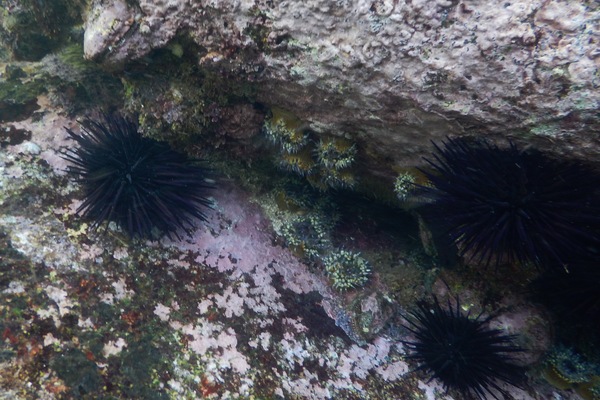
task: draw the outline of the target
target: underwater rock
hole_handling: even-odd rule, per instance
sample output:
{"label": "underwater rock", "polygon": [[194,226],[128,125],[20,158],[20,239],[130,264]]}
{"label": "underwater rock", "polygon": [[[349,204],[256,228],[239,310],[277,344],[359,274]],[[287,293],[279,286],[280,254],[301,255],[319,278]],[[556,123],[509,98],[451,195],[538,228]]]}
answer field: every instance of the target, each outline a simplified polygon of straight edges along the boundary
{"label": "underwater rock", "polygon": [[496,136],[509,131],[516,136],[526,137],[538,147],[576,156],[598,157],[593,140],[600,127],[594,118],[599,99],[598,52],[597,47],[599,7],[592,2],[580,1],[570,2],[531,0],[518,0],[499,6],[495,3],[470,4],[438,0],[432,3],[423,1],[335,2],[326,4],[315,0],[301,2],[205,1],[198,3],[140,0],[136,11],[122,0],[94,3],[86,19],[85,55],[109,66],[116,66],[145,56],[153,49],[164,47],[177,35],[189,36],[200,47],[199,62],[261,83],[257,101],[291,110],[317,132],[344,131],[344,127],[359,127],[357,134],[367,145],[366,153],[400,166],[417,165],[432,139],[436,141],[449,134],[477,133],[486,136]]}
{"label": "underwater rock", "polygon": [[114,1],[107,4],[97,1],[92,4],[85,26],[84,43],[85,57],[92,60],[98,59],[103,53],[111,53],[116,40],[121,40],[131,27],[131,23],[133,16],[133,10],[129,7],[125,1]]}

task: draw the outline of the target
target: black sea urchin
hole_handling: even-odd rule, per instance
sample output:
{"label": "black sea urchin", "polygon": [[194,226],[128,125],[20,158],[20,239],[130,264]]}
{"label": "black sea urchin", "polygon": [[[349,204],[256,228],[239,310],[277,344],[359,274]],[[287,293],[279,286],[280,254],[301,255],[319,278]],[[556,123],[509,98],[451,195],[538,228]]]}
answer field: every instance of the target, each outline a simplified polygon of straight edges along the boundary
{"label": "black sea urchin", "polygon": [[431,379],[438,378],[447,390],[451,389],[456,390],[466,397],[471,393],[481,399],[485,399],[487,393],[498,400],[497,393],[506,394],[506,390],[500,387],[499,382],[504,382],[517,387],[525,380],[524,369],[511,363],[512,359],[511,355],[524,350],[512,344],[513,336],[504,334],[500,330],[488,328],[487,324],[492,318],[481,318],[481,314],[473,319],[469,314],[462,315],[458,298],[456,298],[456,308],[448,304],[448,309],[443,309],[436,298],[432,306],[422,302],[418,306],[418,310],[410,313],[407,327],[415,336],[415,341],[404,341],[411,352],[409,358],[419,362],[418,370],[423,370],[432,375]]}
{"label": "black sea urchin", "polygon": [[484,142],[470,143],[460,139],[448,139],[442,149],[436,145],[437,152],[432,160],[425,159],[434,171],[422,171],[432,183],[432,187],[421,187],[422,191],[434,201],[434,215],[447,229],[452,240],[460,246],[461,255],[469,254],[480,262],[489,264],[494,258],[498,264],[503,261],[554,265],[567,263],[573,256],[587,252],[590,246],[597,246],[600,240],[595,231],[600,219],[600,210],[594,197],[600,185],[600,175],[582,164],[574,161],[552,159],[536,151],[521,152],[511,143],[507,149],[500,149],[494,145]]}
{"label": "black sea urchin", "polygon": [[142,137],[136,123],[119,115],[103,115],[102,122],[87,118],[81,122],[81,135],[66,129],[70,137],[78,143],[79,147],[65,152],[62,156],[72,164],[68,170],[83,187],[84,200],[77,212],[93,221],[92,228],[96,229],[106,221],[114,221],[132,236],[151,238],[153,227],[171,237],[171,233],[179,238],[178,229],[188,232],[194,227],[193,219],[206,220],[202,208],[210,205],[210,201],[205,197],[209,186],[206,182],[206,169],[200,166],[197,161],[188,159],[184,154],[174,151],[166,144]]}

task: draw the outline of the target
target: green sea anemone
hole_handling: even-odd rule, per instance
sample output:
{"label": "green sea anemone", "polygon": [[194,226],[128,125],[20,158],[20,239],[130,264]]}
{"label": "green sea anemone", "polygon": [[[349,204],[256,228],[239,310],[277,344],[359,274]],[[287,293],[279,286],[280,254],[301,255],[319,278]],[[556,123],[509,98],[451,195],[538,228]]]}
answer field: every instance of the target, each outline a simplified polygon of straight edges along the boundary
{"label": "green sea anemone", "polygon": [[330,254],[322,260],[328,277],[331,279],[333,288],[340,291],[345,291],[357,288],[362,287],[368,282],[371,274],[371,269],[369,263],[358,253],[351,252],[346,250],[339,250]]}

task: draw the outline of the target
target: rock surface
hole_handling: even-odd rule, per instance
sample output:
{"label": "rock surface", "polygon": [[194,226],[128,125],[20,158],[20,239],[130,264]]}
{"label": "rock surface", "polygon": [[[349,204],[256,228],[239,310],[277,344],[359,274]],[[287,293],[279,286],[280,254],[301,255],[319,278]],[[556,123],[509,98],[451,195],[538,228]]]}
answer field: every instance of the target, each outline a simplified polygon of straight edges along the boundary
{"label": "rock surface", "polygon": [[[364,292],[339,293],[332,290],[323,274],[299,260],[290,249],[279,246],[265,212],[268,199],[256,197],[233,183],[222,179],[212,193],[215,203],[207,222],[183,240],[127,240],[112,223],[105,234],[94,231],[74,213],[81,201],[74,181],[64,174],[65,160],[58,155],[71,144],[63,127],[77,128],[77,124],[42,98],[38,100],[43,115],[14,123],[3,123],[28,132],[28,139],[0,150],[0,297],[3,332],[0,386],[4,398],[132,398],[155,399],[207,398],[218,399],[380,399],[403,398],[452,399],[437,380],[429,381],[412,372],[401,340],[408,338],[398,318],[388,321],[390,300],[377,276]],[[507,388],[515,399],[557,398],[574,399],[568,392],[558,392],[544,382],[534,382],[525,389]],[[498,321],[508,329],[516,322],[521,326],[532,316],[523,312]],[[359,231],[353,230],[357,244],[366,242]],[[386,270],[410,269],[408,263],[394,268],[385,263]],[[381,237],[374,236],[371,241],[382,243]]]}
{"label": "rock surface", "polygon": [[277,105],[293,112],[318,132],[349,136],[361,143],[366,153],[393,165],[408,166],[420,163],[420,157],[430,149],[429,140],[439,140],[448,135],[510,136],[565,156],[585,157],[599,162],[595,138],[600,128],[596,116],[600,98],[599,56],[600,6],[595,1],[521,0],[501,3],[480,1],[411,0],[267,2],[244,0],[190,2],[141,0],[136,8],[118,0],[113,2],[98,1],[91,7],[86,24],[85,51],[87,57],[114,67],[143,56],[153,49],[163,47],[178,35],[190,36],[204,51],[200,61],[260,82],[258,100],[268,105]]}
{"label": "rock surface", "polygon": [[[256,136],[269,109],[280,108],[278,114],[291,139],[301,141],[320,178],[338,177],[352,168],[360,181],[362,169],[391,179],[394,173],[410,172],[432,148],[430,143],[451,135],[485,136],[502,142],[504,136],[562,155],[598,160],[598,38],[600,7],[596,3],[522,0],[502,3],[418,0],[330,1],[202,1],[94,0],[88,11],[84,39],[86,57],[114,70],[124,91],[111,93],[128,111],[144,109],[145,126],[181,134],[183,146],[225,147],[236,142],[232,158],[245,161],[225,168],[217,158],[215,169],[221,172],[214,193],[215,207],[207,224],[182,241],[128,241],[112,223],[105,235],[96,234],[75,212],[82,199],[79,186],[67,173],[61,152],[72,145],[63,127],[77,128],[69,100],[88,112],[71,82],[82,81],[90,94],[105,85],[96,68],[76,62],[80,52],[72,51],[46,57],[40,70],[54,80],[26,99],[33,107],[0,123],[0,265],[3,335],[0,386],[11,398],[57,398],[80,395],[137,398],[367,398],[449,398],[439,383],[410,372],[415,364],[406,360],[403,312],[430,291],[441,299],[458,292],[465,304],[488,309],[482,299],[503,299],[496,327],[519,334],[528,351],[524,364],[539,362],[552,342],[549,316],[513,296],[523,290],[525,272],[508,276],[486,270],[443,268],[421,253],[416,237],[431,233],[397,214],[398,209],[367,200],[361,207],[358,195],[315,198],[289,177],[253,175],[248,149],[255,145],[256,164],[269,157],[267,145]],[[336,247],[360,251],[374,270],[365,290],[334,292],[322,261]],[[512,398],[575,398],[576,394],[551,387],[536,371],[524,389],[510,388]],[[32,82],[30,64],[5,72],[21,86]],[[218,84],[233,77],[250,84],[242,88]],[[303,161],[301,152],[281,151],[277,156]],[[202,129],[202,118],[210,118],[216,130]],[[240,89],[232,102],[227,94],[228,88]],[[181,121],[201,126],[190,133]],[[157,48],[170,57],[151,57]],[[293,129],[309,125],[310,135]],[[282,147],[277,137],[270,150]],[[398,193],[409,184],[397,183]],[[174,69],[155,67],[162,62]]]}

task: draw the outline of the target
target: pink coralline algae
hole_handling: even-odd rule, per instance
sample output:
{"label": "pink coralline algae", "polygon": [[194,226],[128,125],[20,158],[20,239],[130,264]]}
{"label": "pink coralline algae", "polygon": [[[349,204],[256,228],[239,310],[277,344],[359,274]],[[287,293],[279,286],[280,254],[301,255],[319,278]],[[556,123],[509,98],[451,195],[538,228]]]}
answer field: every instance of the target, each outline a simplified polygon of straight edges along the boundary
{"label": "pink coralline algae", "polygon": [[298,293],[307,293],[313,291],[328,294],[329,290],[325,280],[313,274],[286,249],[272,244],[270,227],[257,205],[248,204],[249,196],[233,186],[219,185],[220,187],[214,194],[216,201],[216,208],[209,215],[206,228],[199,227],[191,238],[175,241],[165,238],[162,244],[174,247],[183,252],[190,251],[197,254],[195,261],[216,268],[220,272],[229,272],[232,280],[238,279],[244,274],[250,274],[255,285],[264,289],[271,283],[274,273],[283,276],[283,287]]}
{"label": "pink coralline algae", "polygon": [[[286,249],[273,244],[269,225],[262,215],[260,208],[240,189],[224,184],[215,191],[215,209],[210,213],[206,227],[199,227],[193,237],[175,241],[164,237],[163,244],[185,254],[192,254],[194,261],[227,274],[229,282],[222,282],[222,289],[197,300],[198,319],[186,323],[173,319],[168,307],[157,305],[154,313],[163,320],[167,319],[174,330],[187,337],[188,348],[209,366],[207,373],[212,382],[222,382],[229,370],[239,375],[241,379],[251,379],[255,358],[275,357],[270,367],[279,384],[275,391],[283,396],[299,396],[303,398],[328,399],[341,390],[355,390],[361,386],[355,379],[363,380],[374,373],[382,380],[394,381],[402,378],[409,368],[400,358],[402,344],[380,337],[368,344],[354,333],[350,319],[344,317],[343,307],[323,277],[313,273]],[[349,346],[332,337],[316,340],[302,316],[291,318],[282,296],[286,293],[305,294],[318,291],[322,299],[320,305],[351,338],[361,344]],[[177,261],[170,265],[176,268],[191,268]],[[324,373],[333,377],[329,380],[316,379]],[[245,328],[240,328],[234,321],[243,320]],[[322,314],[324,324],[328,317]],[[299,376],[296,371],[298,367],[302,371]],[[249,394],[251,390],[246,388],[244,393]]]}

